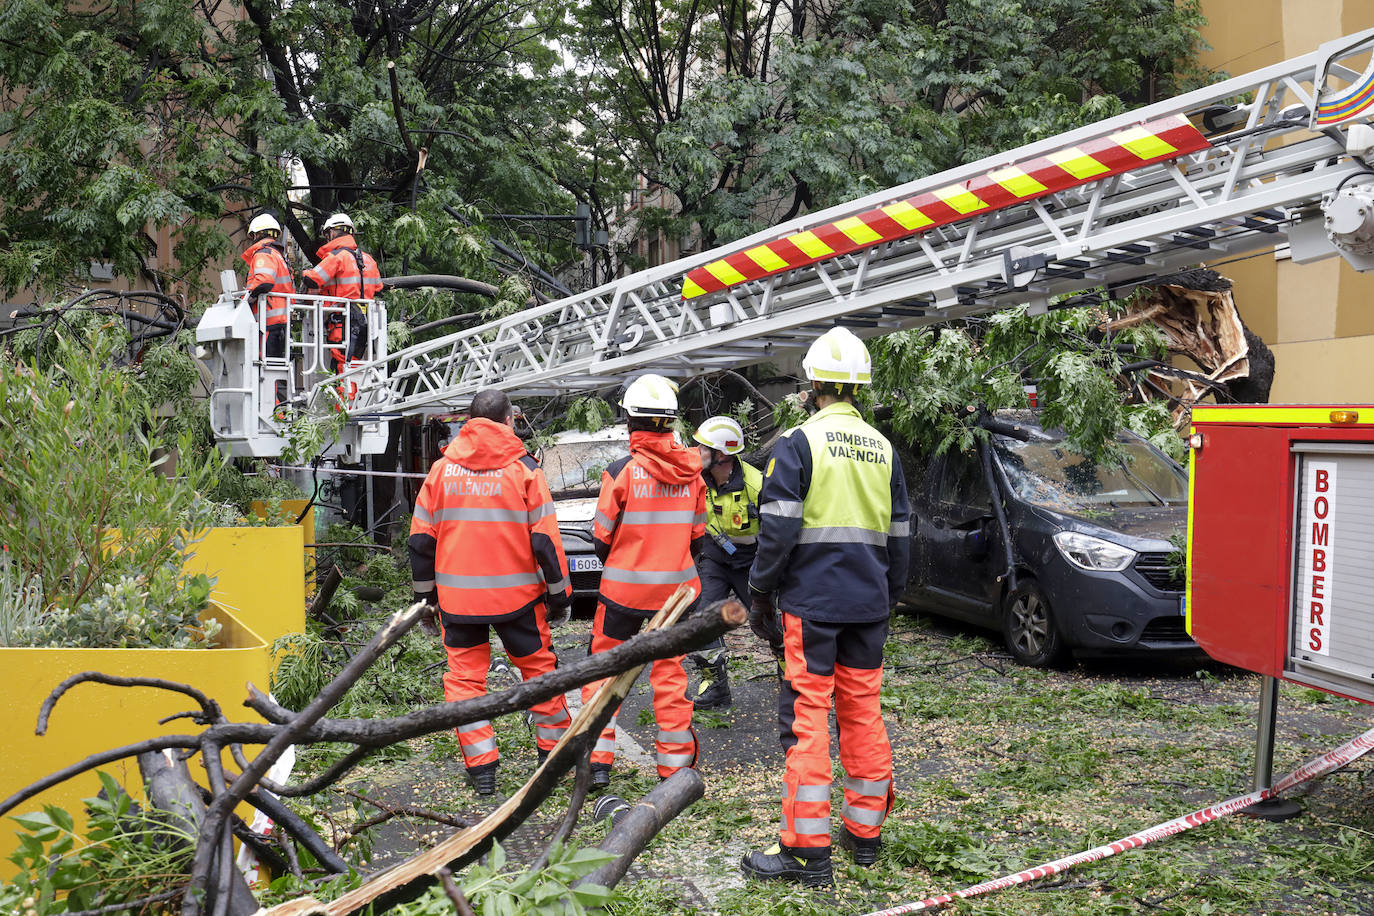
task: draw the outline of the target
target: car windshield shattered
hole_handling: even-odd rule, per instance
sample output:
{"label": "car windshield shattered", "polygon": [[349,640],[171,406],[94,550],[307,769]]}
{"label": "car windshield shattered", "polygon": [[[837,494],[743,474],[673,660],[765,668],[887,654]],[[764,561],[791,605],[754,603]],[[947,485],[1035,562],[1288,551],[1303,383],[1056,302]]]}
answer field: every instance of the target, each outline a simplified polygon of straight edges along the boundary
{"label": "car windshield shattered", "polygon": [[622,440],[612,441],[574,442],[557,444],[546,449],[542,454],[541,461],[550,490],[554,492],[573,489],[584,489],[599,486],[602,473],[607,466],[628,453],[628,443]]}
{"label": "car windshield shattered", "polygon": [[1122,436],[1119,441],[1127,460],[1120,462],[1096,462],[1071,449],[1061,440],[1035,440],[1024,442],[1000,436],[994,438],[1000,464],[1012,488],[1021,499],[1062,512],[1080,512],[1086,510],[1131,507],[1182,505],[1187,501],[1187,476],[1141,439]]}

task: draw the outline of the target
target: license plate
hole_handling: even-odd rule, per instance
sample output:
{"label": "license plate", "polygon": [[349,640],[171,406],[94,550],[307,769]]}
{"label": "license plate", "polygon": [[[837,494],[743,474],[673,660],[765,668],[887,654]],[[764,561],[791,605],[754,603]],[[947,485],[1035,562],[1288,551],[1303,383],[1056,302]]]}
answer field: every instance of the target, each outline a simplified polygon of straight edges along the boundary
{"label": "license plate", "polygon": [[1180,614],[1185,617],[1187,613],[1187,599],[1185,595],[1180,598]]}
{"label": "license plate", "polygon": [[571,572],[594,571],[598,571],[603,569],[603,563],[597,556],[575,556],[569,558],[569,568]]}

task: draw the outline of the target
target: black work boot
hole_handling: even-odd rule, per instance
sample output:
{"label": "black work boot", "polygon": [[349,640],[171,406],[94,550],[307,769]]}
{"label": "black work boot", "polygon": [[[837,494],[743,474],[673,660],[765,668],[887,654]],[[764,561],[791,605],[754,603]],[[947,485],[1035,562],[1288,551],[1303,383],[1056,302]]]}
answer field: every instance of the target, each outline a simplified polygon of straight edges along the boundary
{"label": "black work boot", "polygon": [[741,870],[746,876],[762,880],[774,880],[798,883],[808,887],[819,887],[833,884],[833,874],[829,849],[823,850],[823,855],[814,858],[797,856],[778,843],[766,850],[749,852],[741,860]]}
{"label": "black work boot", "polygon": [[591,763],[591,790],[596,791],[603,790],[610,785],[611,766],[607,764]]}
{"label": "black work boot", "polygon": [[695,709],[727,708],[733,705],[728,680],[727,661],[723,653],[714,662],[698,666],[701,673],[701,680],[697,694],[693,699],[693,705]]}
{"label": "black work boot", "polygon": [[877,860],[882,843],[880,837],[866,838],[856,836],[850,832],[847,827],[842,827],[838,840],[838,845],[842,848],[850,851],[854,864],[865,867],[872,866]]}
{"label": "black work boot", "polygon": [[496,794],[496,777],[497,763],[491,763],[467,769],[467,773],[469,780],[477,795],[482,796],[490,796]]}

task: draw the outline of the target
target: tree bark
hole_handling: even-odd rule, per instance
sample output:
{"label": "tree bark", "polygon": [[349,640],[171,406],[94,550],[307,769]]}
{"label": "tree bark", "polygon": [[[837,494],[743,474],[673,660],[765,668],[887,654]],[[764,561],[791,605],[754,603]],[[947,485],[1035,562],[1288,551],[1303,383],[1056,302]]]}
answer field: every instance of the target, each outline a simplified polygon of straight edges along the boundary
{"label": "tree bark", "polygon": [[658,785],[627,811],[599,846],[602,851],[614,854],[618,857],[580,879],[575,885],[592,884],[613,888],[623,877],[634,860],[652,840],[671,820],[704,795],[704,780],[696,769],[686,768],[678,771]]}
{"label": "tree bark", "polygon": [[[138,766],[145,782],[149,806],[164,818],[169,827],[176,831],[176,847],[189,846],[189,841],[181,839],[180,833],[192,838],[196,835],[204,818],[206,808],[200,797],[200,788],[192,779],[185,761],[174,757],[170,752],[151,752],[138,755]],[[231,866],[228,882],[227,913],[231,916],[250,916],[258,910],[258,904],[242,873]]]}

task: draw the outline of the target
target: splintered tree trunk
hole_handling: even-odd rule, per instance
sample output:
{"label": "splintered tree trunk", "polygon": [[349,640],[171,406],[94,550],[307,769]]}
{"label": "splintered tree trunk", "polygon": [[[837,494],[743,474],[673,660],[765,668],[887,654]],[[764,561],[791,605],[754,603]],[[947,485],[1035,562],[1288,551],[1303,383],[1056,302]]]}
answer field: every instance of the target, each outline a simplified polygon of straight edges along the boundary
{"label": "splintered tree trunk", "polygon": [[630,865],[649,843],[671,820],[704,795],[704,780],[696,769],[680,769],[652,790],[622,816],[599,847],[602,851],[614,854],[617,858],[579,880],[577,884],[594,884],[612,888],[622,879]]}
{"label": "splintered tree trunk", "polygon": [[[196,837],[205,813],[205,804],[201,801],[199,788],[192,779],[185,761],[177,758],[170,752],[150,752],[138,755],[137,761],[146,786],[146,793],[150,808],[157,812],[176,833],[191,837]],[[229,883],[227,913],[231,916],[250,916],[260,908],[242,873],[233,867]],[[213,911],[214,901],[207,901],[205,912]],[[182,846],[191,846],[190,840],[177,843]]]}

